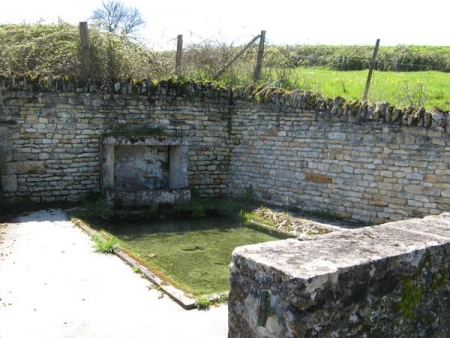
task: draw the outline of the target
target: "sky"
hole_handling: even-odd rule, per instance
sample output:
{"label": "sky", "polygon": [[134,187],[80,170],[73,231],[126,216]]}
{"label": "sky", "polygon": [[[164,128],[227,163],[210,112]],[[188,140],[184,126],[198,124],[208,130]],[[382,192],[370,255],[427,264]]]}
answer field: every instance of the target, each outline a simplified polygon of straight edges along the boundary
{"label": "sky", "polygon": [[[229,0],[225,1],[195,0],[188,1],[184,0],[157,1],[141,0],[121,0],[124,5],[139,9],[146,24],[139,32],[140,39],[152,49],[176,49],[176,36],[182,33],[184,45],[209,40],[228,45],[240,45],[245,44],[262,31],[266,30],[266,42],[274,45],[317,44],[348,45],[375,45],[376,40],[380,39],[380,46],[413,45],[450,45],[450,35],[448,15],[450,4],[444,0],[411,1],[397,0],[297,0],[293,1],[277,0]],[[41,20],[45,23],[56,23],[58,19],[74,24],[84,21],[88,21],[94,10],[102,7],[102,0],[78,0],[74,1],[58,0],[3,0],[0,9],[0,24],[13,23],[35,23]]]}

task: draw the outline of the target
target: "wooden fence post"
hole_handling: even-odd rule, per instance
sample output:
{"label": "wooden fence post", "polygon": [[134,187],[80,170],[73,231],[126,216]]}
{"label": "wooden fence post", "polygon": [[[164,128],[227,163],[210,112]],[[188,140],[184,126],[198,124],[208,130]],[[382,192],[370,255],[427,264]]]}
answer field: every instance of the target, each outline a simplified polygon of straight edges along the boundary
{"label": "wooden fence post", "polygon": [[380,42],[380,39],[377,39],[376,42],[372,57],[371,61],[370,62],[368,75],[364,92],[362,101],[366,101],[367,100],[372,74],[379,46]]}
{"label": "wooden fence post", "polygon": [[261,75],[262,65],[264,53],[265,37],[266,31],[262,30],[261,32],[260,39],[258,54],[257,58],[257,62],[254,73],[253,80],[256,84],[259,80]]}
{"label": "wooden fence post", "polygon": [[178,35],[177,38],[177,43],[176,62],[176,74],[177,76],[181,76],[182,74],[182,60],[183,42],[183,35]]}
{"label": "wooden fence post", "polygon": [[88,27],[87,22],[80,22],[79,25],[81,45],[81,78],[86,79],[90,77],[90,53],[89,38]]}

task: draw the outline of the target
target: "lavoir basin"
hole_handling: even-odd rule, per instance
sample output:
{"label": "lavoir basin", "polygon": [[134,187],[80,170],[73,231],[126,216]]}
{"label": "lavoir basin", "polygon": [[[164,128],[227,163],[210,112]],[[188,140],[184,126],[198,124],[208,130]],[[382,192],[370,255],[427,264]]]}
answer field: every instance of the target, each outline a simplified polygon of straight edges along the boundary
{"label": "lavoir basin", "polygon": [[277,240],[288,237],[286,234],[242,223],[240,219],[222,218],[189,219],[177,220],[172,219],[140,221],[131,223],[125,222],[110,224],[103,229],[121,241],[123,245],[135,255],[146,262],[150,268],[165,276],[170,281],[192,295],[197,296],[223,292],[229,289],[229,267],[232,251],[239,246]]}

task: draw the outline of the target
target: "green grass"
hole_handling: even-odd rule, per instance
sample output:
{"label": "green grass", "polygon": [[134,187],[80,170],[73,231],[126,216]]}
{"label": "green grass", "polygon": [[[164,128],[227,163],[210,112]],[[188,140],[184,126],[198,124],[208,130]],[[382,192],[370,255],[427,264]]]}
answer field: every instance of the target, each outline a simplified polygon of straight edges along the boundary
{"label": "green grass", "polygon": [[[450,88],[450,73],[439,72],[435,71],[411,72],[381,72],[375,71],[372,78],[368,100],[376,103],[386,101],[399,108],[403,108],[411,104],[416,107],[423,106],[428,110],[436,106],[446,110],[450,108],[450,92],[445,89]],[[368,71],[340,71],[312,68],[297,68],[291,73],[290,78],[291,86],[305,90],[310,90],[321,93],[325,97],[333,98],[337,96],[341,96],[347,100],[361,100],[364,92]]]}

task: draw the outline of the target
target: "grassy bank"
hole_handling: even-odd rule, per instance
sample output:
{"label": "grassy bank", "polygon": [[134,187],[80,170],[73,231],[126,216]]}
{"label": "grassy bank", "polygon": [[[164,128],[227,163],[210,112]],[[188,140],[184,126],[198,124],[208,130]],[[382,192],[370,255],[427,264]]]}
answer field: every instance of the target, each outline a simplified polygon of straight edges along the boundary
{"label": "grassy bank", "polygon": [[[437,105],[443,109],[450,109],[450,93],[445,89],[450,87],[450,73],[439,72],[435,71],[411,72],[387,72],[375,71],[372,78],[368,99],[373,102],[378,102],[385,101],[400,108],[410,105],[418,107],[423,106],[429,109]],[[368,70],[356,71],[341,71],[313,68],[297,68],[289,74],[290,88],[299,88],[305,90],[310,90],[321,93],[325,97],[332,97],[340,96],[348,100],[362,99],[367,77]]]}

